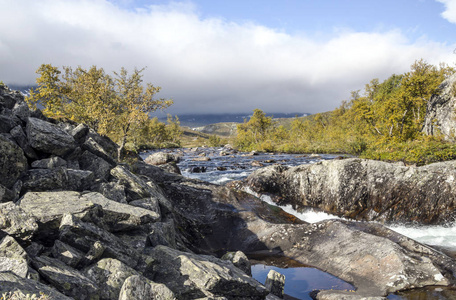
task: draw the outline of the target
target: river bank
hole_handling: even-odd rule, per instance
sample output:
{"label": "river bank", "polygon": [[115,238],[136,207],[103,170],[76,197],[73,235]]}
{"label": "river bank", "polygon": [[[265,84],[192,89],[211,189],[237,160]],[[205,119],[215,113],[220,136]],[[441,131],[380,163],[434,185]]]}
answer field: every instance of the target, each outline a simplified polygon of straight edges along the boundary
{"label": "river bank", "polygon": [[[275,165],[292,166],[307,164],[312,164],[341,157],[337,155],[304,155],[261,153],[257,155],[250,153],[232,153],[227,156],[223,148],[199,148],[197,149],[183,149],[169,151],[180,157],[179,166],[184,176],[219,184],[223,184],[233,181],[245,179],[253,172],[263,167]],[[387,227],[406,236],[423,243],[443,249],[450,254],[456,250],[456,228],[453,224],[429,225],[390,223]],[[306,286],[308,290],[301,292],[291,291],[303,299],[310,299],[309,290],[316,289],[326,280],[323,274],[319,277],[318,273],[313,273],[311,281],[305,279],[308,269],[292,268],[286,271],[289,275],[290,286]],[[451,289],[437,288],[433,289],[421,289],[399,295],[391,294],[387,299],[418,299],[415,297],[425,297],[422,299],[452,299],[455,292]],[[311,209],[297,211],[290,205],[282,205],[281,208],[303,221],[311,223],[340,218],[334,215]],[[273,262],[266,265],[260,261],[258,267],[259,272],[253,276],[258,280],[262,280],[265,270],[279,268],[278,264]],[[271,205],[278,205],[265,195],[259,195],[262,200]],[[193,172],[194,168],[204,167],[204,172]],[[144,158],[151,153],[143,153]],[[207,158],[201,162],[201,157]]]}

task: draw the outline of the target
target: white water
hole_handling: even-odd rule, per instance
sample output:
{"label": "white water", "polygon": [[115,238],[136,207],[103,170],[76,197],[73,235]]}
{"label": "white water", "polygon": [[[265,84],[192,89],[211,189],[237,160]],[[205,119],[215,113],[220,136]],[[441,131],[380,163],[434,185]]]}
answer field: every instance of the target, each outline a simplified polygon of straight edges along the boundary
{"label": "white water", "polygon": [[[207,155],[212,158],[212,162],[198,162],[198,165],[202,165],[207,164],[208,170],[203,173],[192,173],[187,170],[194,163],[190,160],[198,155],[192,152],[187,153],[188,157],[181,162],[181,166],[182,174],[187,177],[195,178],[217,184],[223,184],[235,180],[240,180],[248,176],[253,170],[250,163],[254,160],[260,160],[273,159],[277,161],[286,160],[285,165],[295,165],[313,163],[322,159],[319,158],[304,157],[297,155],[272,155],[246,156],[240,155],[235,158],[223,157],[214,156],[214,153],[219,153],[222,149],[217,148],[211,152],[209,148]],[[389,228],[408,237],[425,244],[443,247],[456,251],[456,223],[448,226],[417,226],[393,225],[386,226]],[[329,219],[338,219],[339,217],[322,212],[310,210],[300,213],[294,210],[290,205],[280,207],[285,211],[293,215],[306,222],[313,223]],[[215,171],[215,167],[219,165],[222,166],[228,166],[228,170],[224,172]],[[244,169],[231,169],[229,166],[236,163],[244,165]],[[275,205],[268,196],[260,196],[262,200],[270,204]],[[332,158],[328,155],[327,159]],[[254,194],[252,191],[246,191]],[[148,155],[144,154],[144,157]]]}
{"label": "white water", "polygon": [[[385,226],[403,235],[413,239],[421,243],[436,246],[444,247],[450,250],[456,250],[456,225],[448,226],[416,226],[394,225]],[[314,223],[330,219],[341,219],[340,217],[322,212],[310,210],[300,213],[293,209],[291,205],[287,205],[285,206],[280,206],[285,212],[289,213],[306,222],[310,223]],[[260,197],[266,203],[277,206],[268,195],[260,195]],[[249,189],[245,191],[258,196],[259,196]]]}

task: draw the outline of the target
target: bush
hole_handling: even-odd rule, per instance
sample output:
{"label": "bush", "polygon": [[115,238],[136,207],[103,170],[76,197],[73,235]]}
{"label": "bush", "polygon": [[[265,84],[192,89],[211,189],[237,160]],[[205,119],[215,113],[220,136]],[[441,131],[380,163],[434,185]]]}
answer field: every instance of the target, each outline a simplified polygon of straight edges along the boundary
{"label": "bush", "polygon": [[456,145],[437,138],[429,137],[423,137],[418,140],[403,142],[395,142],[393,141],[388,143],[384,142],[379,144],[372,145],[365,151],[361,155],[362,158],[390,161],[403,161],[404,163],[411,164],[422,165],[440,161],[451,160],[456,159]]}

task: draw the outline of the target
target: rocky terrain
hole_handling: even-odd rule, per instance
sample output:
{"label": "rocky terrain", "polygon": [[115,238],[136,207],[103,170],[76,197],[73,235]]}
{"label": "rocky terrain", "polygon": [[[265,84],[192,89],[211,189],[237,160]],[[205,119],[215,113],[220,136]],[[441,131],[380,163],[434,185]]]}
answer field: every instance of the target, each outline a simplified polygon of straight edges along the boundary
{"label": "rocky terrain", "polygon": [[[381,299],[389,293],[412,288],[455,285],[456,265],[453,258],[376,224],[333,220],[312,224],[305,223],[239,189],[216,185],[183,177],[167,158],[154,161],[161,166],[150,165],[140,160],[127,166],[114,160],[117,145],[84,125],[47,119],[38,111],[30,111],[19,93],[0,87],[0,293],[40,296],[40,292],[55,299],[278,299],[267,288],[252,278],[246,254],[261,253],[271,255],[284,255],[326,271],[351,283],[357,288],[356,292],[322,291],[316,294],[317,299]],[[363,195],[354,191],[349,201]]]}
{"label": "rocky terrain", "polygon": [[316,208],[329,213],[357,220],[410,223],[417,222],[421,224],[446,224],[456,219],[455,185],[456,175],[456,161],[441,162],[419,167],[413,166],[406,166],[401,163],[390,163],[364,159],[353,158],[349,159],[324,161],[313,164],[289,168],[279,165],[271,166],[257,170],[248,177],[243,184],[243,188],[251,190],[258,194],[269,194],[274,201],[283,204],[291,204],[298,209]]}
{"label": "rocky terrain", "polygon": [[440,85],[440,94],[433,95],[430,100],[427,107],[427,112],[423,131],[429,135],[442,135],[446,140],[455,141],[456,135],[456,92],[456,74],[454,74]]}

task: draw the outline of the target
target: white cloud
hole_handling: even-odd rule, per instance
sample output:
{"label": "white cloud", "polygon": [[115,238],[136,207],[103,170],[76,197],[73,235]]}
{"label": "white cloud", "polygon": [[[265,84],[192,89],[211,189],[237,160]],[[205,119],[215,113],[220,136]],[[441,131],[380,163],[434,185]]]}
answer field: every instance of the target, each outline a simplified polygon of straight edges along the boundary
{"label": "white cloud", "polygon": [[3,11],[0,21],[0,80],[11,83],[32,83],[35,79],[35,70],[43,63],[51,63],[57,66],[67,65],[88,67],[94,64],[110,72],[117,70],[122,66],[129,68],[147,66],[144,79],[162,87],[161,95],[175,99],[174,112],[208,112],[212,111],[229,112],[250,111],[255,108],[279,112],[315,112],[333,109],[345,98],[349,97],[349,91],[361,88],[374,77],[385,78],[393,73],[401,73],[407,70],[415,59],[423,58],[432,63],[444,61],[451,63],[454,59],[452,52],[454,45],[445,45],[426,40],[411,42],[399,31],[377,32],[352,32],[348,30],[335,30],[333,37],[324,41],[313,39],[303,35],[293,35],[252,23],[237,23],[215,18],[202,18],[191,3],[173,3],[167,6],[151,6],[145,9],[127,10],[103,0],[39,0],[0,0]]}
{"label": "white cloud", "polygon": [[449,21],[449,22],[454,23],[456,24],[456,0],[436,0],[439,2],[443,3],[445,6],[445,10],[442,14],[442,17]]}

